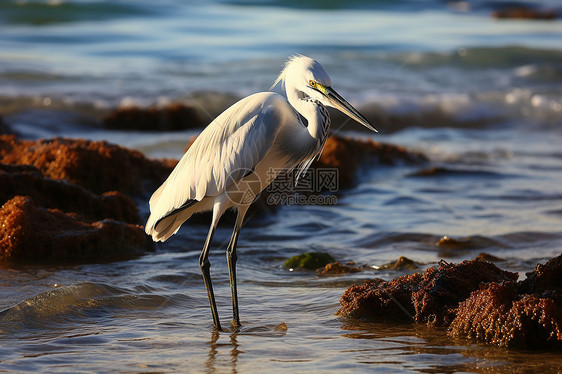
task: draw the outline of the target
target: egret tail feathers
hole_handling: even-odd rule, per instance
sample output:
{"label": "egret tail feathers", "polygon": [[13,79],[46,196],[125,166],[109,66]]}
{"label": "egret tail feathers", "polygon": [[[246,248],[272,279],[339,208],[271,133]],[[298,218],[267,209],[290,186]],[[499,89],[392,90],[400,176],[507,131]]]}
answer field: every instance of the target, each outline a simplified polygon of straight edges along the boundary
{"label": "egret tail feathers", "polygon": [[178,231],[181,225],[188,217],[185,219],[179,219],[178,215],[181,215],[181,213],[175,215],[169,216],[159,220],[156,225],[148,220],[146,228],[146,233],[152,236],[152,239],[157,242],[166,240],[173,235]]}
{"label": "egret tail feathers", "polygon": [[180,226],[188,219],[190,218],[194,211],[187,208],[193,207],[198,201],[196,200],[188,200],[178,208],[171,211],[163,215],[159,215],[154,212],[151,214],[146,224],[145,231],[148,235],[151,235],[154,241],[165,241],[179,230]]}

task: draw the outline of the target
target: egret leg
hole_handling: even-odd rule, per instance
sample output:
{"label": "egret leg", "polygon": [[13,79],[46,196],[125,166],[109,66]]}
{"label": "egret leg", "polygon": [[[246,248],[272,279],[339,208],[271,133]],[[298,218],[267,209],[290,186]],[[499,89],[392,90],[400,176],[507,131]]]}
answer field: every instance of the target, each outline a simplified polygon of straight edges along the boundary
{"label": "egret leg", "polygon": [[220,324],[218,312],[214,296],[210,274],[210,261],[208,260],[208,256],[210,247],[218,221],[218,219],[215,219],[215,214],[213,214],[213,218],[209,232],[203,249],[199,259],[199,265],[202,273],[208,296],[212,314],[215,328],[220,331],[223,331]]}
{"label": "egret leg", "polygon": [[233,311],[233,325],[237,327],[241,325],[240,323],[238,303],[237,293],[236,270],[237,255],[236,250],[239,233],[246,213],[248,209],[248,205],[238,206],[238,213],[232,236],[229,243],[226,254],[229,273],[231,292]]}

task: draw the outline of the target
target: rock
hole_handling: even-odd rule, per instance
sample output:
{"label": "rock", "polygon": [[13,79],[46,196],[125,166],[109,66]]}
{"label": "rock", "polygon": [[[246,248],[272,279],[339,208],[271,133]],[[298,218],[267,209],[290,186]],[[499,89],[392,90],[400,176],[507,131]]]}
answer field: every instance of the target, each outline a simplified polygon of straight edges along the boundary
{"label": "rock", "polygon": [[336,275],[340,275],[359,272],[363,270],[360,268],[342,264],[336,261],[336,262],[329,263],[322,267],[315,270],[321,276]]}
{"label": "rock", "polygon": [[458,304],[469,296],[471,291],[478,289],[481,282],[499,282],[517,279],[517,274],[501,270],[491,263],[480,261],[476,259],[452,266],[442,261],[439,266],[428,269],[423,274],[417,273],[401,277],[389,282],[382,281],[377,279],[362,285],[351,286],[343,295],[340,302],[342,306],[338,312],[339,316],[365,319],[397,319],[428,323],[439,326],[447,326],[455,316],[454,311]]}
{"label": "rock", "polygon": [[465,261],[460,264],[454,265],[442,262],[438,268],[430,268],[424,273],[422,287],[411,295],[416,311],[416,322],[428,322],[442,326],[447,325],[454,316],[452,309],[469,296],[471,291],[478,288],[482,282],[498,282],[518,279],[517,274],[501,270],[492,263],[476,260]]}
{"label": "rock", "polygon": [[193,106],[189,106],[178,103],[173,103],[162,108],[152,107],[146,109],[137,107],[128,107],[117,109],[105,116],[102,120],[104,127],[108,129],[154,131],[177,131],[192,128],[198,128],[207,125],[207,122]]}
{"label": "rock", "polygon": [[65,139],[61,138],[33,140],[18,140],[15,136],[3,135],[0,139],[0,163],[19,165],[31,165],[38,169],[43,175],[52,179],[63,180],[77,184],[95,193],[99,194],[110,191],[118,191],[126,194],[137,195],[147,195],[163,182],[177,162],[173,160],[164,160],[160,161],[147,159],[142,153],[103,141],[92,141],[81,139]]}
{"label": "rock", "polygon": [[[460,256],[459,254],[481,249],[489,249],[498,247],[501,248],[505,245],[500,241],[488,237],[476,235],[475,236],[460,238],[453,238],[445,235],[436,242],[435,244],[438,249],[439,256],[443,258]],[[494,260],[492,256],[487,257],[485,254],[481,254],[480,258],[487,261],[494,262],[500,261],[501,259]]]}
{"label": "rock", "polygon": [[314,169],[320,169],[333,168],[338,170],[339,184],[340,187],[351,186],[355,180],[356,171],[359,165],[361,149],[354,140],[353,140],[331,135],[327,139],[322,153],[319,159],[310,166]]}
{"label": "rock", "polygon": [[274,328],[274,331],[277,332],[287,332],[288,330],[288,328],[285,322],[282,322]]}
{"label": "rock", "polygon": [[443,248],[450,249],[469,249],[473,247],[473,245],[471,242],[470,238],[460,239],[454,239],[447,236],[443,236],[436,244],[436,246]]}
{"label": "rock", "polygon": [[420,265],[423,265],[420,263],[412,260],[406,257],[402,256],[395,262],[384,264],[379,268],[382,270],[388,269],[391,270],[411,270],[418,269]]}
{"label": "rock", "polygon": [[327,264],[335,262],[335,260],[330,254],[323,252],[310,252],[300,255],[291,257],[284,263],[283,268],[286,269],[305,269],[314,270],[326,266]]}
{"label": "rock", "polygon": [[500,262],[505,261],[504,259],[494,256],[484,252],[481,252],[476,258],[482,261],[495,262]]}
{"label": "rock", "polygon": [[539,10],[523,5],[516,5],[518,6],[508,7],[503,9],[499,9],[492,12],[491,16],[494,18],[503,19],[516,19],[539,20],[554,20],[559,16],[555,10]]}
{"label": "rock", "polygon": [[153,248],[153,244],[145,234],[142,227],[109,219],[91,222],[82,219],[80,215],[72,213],[65,213],[57,209],[49,209],[37,206],[31,197],[16,196],[0,207],[0,262],[54,262],[58,263],[72,261],[96,261],[129,257],[134,253]]}
{"label": "rock", "polygon": [[[168,176],[178,161],[172,160],[149,160],[140,152],[102,141],[90,141],[82,139],[62,139],[19,140],[15,135],[0,135],[0,165],[0,178],[3,188],[0,192],[0,202],[11,208],[2,210],[8,217],[17,202],[26,202],[27,210],[36,209],[45,217],[48,213],[53,225],[57,222],[59,232],[80,232],[80,236],[66,235],[76,240],[65,242],[68,246],[66,258],[63,251],[47,239],[45,246],[38,248],[38,255],[34,256],[19,243],[29,243],[24,240],[4,242],[6,246],[13,243],[14,248],[3,247],[4,258],[16,258],[21,260],[28,256],[29,261],[50,258],[92,259],[96,256],[111,253],[101,248],[83,244],[82,238],[93,235],[94,225],[102,234],[112,227],[122,227],[122,236],[133,230],[125,224],[136,224],[142,221],[130,197],[136,198],[146,204],[150,196]],[[375,161],[384,162],[401,162],[398,160],[417,160],[421,158],[398,147],[384,146],[374,142],[331,137],[321,166],[338,168],[345,177],[344,184],[351,183],[353,173],[357,167],[354,163]],[[269,192],[264,192],[252,207],[252,213],[272,210],[267,198]],[[30,232],[17,227],[17,222],[7,219],[5,230],[11,232]],[[323,262],[306,264],[313,259],[305,260],[305,265],[314,269],[336,260],[330,258]],[[19,213],[28,219],[23,227],[39,226],[42,222],[32,222],[32,216]],[[92,239],[92,243],[103,243],[102,238]],[[198,215],[194,220],[206,219],[206,215]],[[15,199],[19,196],[24,199],[30,197],[31,201]],[[50,256],[47,252],[49,248],[54,252]],[[76,230],[78,224],[83,230]],[[124,251],[132,246],[126,245]],[[228,215],[224,221],[228,223]],[[137,226],[136,231],[142,232]]]}

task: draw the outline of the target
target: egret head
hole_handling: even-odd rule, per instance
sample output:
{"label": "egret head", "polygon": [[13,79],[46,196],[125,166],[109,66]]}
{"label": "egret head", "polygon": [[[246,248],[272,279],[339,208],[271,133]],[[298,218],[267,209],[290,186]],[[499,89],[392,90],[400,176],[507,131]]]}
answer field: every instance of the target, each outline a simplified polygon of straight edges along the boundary
{"label": "egret head", "polygon": [[302,55],[297,55],[290,58],[272,88],[280,87],[286,93],[288,98],[295,93],[298,99],[309,97],[318,101],[324,105],[332,107],[337,109],[369,129],[378,132],[369,122],[366,118],[362,115],[331,87],[331,79],[321,64],[313,59]]}

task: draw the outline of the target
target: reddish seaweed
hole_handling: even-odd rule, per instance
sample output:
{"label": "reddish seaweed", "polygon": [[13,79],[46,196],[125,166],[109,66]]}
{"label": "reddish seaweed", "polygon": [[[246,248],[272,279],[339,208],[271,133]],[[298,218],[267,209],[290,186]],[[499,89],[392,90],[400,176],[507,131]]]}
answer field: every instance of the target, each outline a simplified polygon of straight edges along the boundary
{"label": "reddish seaweed", "polygon": [[3,203],[18,195],[32,196],[37,205],[48,208],[57,208],[65,212],[71,212],[83,215],[85,218],[95,220],[110,218],[130,223],[140,223],[140,219],[136,205],[131,198],[117,191],[108,192],[98,195],[80,186],[68,182],[44,177],[36,168],[30,165],[12,165],[0,164],[0,184],[2,188],[0,192],[0,202]]}
{"label": "reddish seaweed", "polygon": [[142,227],[117,221],[112,219],[90,222],[73,213],[65,213],[57,209],[49,209],[37,206],[31,197],[17,196],[2,205],[0,209],[0,260],[5,261],[57,262],[90,260],[97,261],[104,259],[128,256],[140,249],[145,250],[152,248],[152,244],[144,233]]}
{"label": "reddish seaweed", "polygon": [[422,274],[418,273],[401,277],[389,282],[378,279],[350,287],[341,298],[340,316],[370,320],[393,319],[428,323],[437,326],[448,326],[449,335],[454,338],[466,338],[510,348],[562,348],[562,254],[543,265],[539,264],[533,272],[527,273],[526,280],[517,282],[517,274],[501,270],[495,265],[477,258],[457,265],[442,263],[437,267],[430,268]]}
{"label": "reddish seaweed", "polygon": [[141,222],[137,208],[128,193],[146,194],[144,190],[153,190],[167,175],[175,161],[156,161],[146,159],[141,153],[104,142],[64,139],[42,140],[35,141],[19,140],[14,136],[0,136],[0,201],[3,205],[0,211],[2,238],[0,244],[0,261],[38,262],[53,261],[99,261],[114,258],[130,257],[154,247],[139,225],[134,225]]}
{"label": "reddish seaweed", "polygon": [[62,180],[77,184],[96,193],[101,193],[115,190],[130,194],[140,194],[152,189],[167,176],[176,162],[171,160],[158,161],[147,159],[142,153],[103,141],[92,141],[81,139],[65,139],[61,138],[33,140],[20,140],[12,135],[1,135],[0,140],[0,163],[19,165],[31,165],[37,168],[45,176],[53,179]]}
{"label": "reddish seaweed", "polygon": [[191,128],[197,128],[206,125],[206,120],[200,116],[199,112],[194,107],[185,105],[178,103],[173,103],[161,108],[153,107],[146,108],[132,107],[127,107],[114,110],[105,116],[102,120],[105,128],[109,129],[155,131],[176,131]]}
{"label": "reddish seaweed", "polygon": [[562,348],[561,310],[560,303],[549,297],[541,297],[536,294],[519,294],[517,282],[507,282],[500,284],[494,282],[483,286],[480,290],[473,292],[468,299],[460,303],[456,313],[456,317],[449,326],[449,336],[457,338],[462,337],[510,348]]}
{"label": "reddish seaweed", "polygon": [[507,282],[503,284],[491,283],[472,293],[470,298],[460,304],[458,308],[456,317],[449,327],[449,334],[453,337],[463,337],[507,347],[526,348],[551,348],[558,349],[562,348],[562,255],[550,260],[545,264],[538,264],[534,272],[528,272],[525,280],[517,282]]}
{"label": "reddish seaweed", "polygon": [[553,9],[539,10],[523,5],[516,5],[511,7],[507,7],[503,9],[499,9],[492,12],[491,16],[494,18],[503,19],[515,19],[538,20],[555,20],[558,16],[557,12]]}
{"label": "reddish seaweed", "polygon": [[479,287],[481,282],[504,281],[517,279],[517,274],[503,271],[490,263],[477,260],[470,260],[457,265],[451,265],[443,262],[437,267],[430,268],[422,274],[418,273],[400,277],[390,282],[376,280],[372,282],[357,286],[351,286],[343,295],[341,301],[342,306],[338,312],[339,316],[367,319],[372,319],[381,316],[388,318],[408,319],[418,322],[425,322],[440,326],[444,326],[451,322],[454,317],[454,310],[460,301],[464,300],[469,296],[471,291]]}

